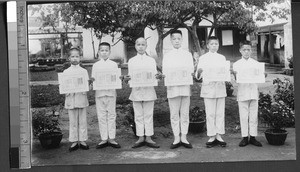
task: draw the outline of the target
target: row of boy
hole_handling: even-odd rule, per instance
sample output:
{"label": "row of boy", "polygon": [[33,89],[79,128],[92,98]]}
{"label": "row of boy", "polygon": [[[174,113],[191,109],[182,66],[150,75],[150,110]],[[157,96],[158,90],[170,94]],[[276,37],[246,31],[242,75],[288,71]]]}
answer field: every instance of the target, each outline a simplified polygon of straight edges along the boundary
{"label": "row of boy", "polygon": [[[225,147],[226,143],[221,137],[225,132],[224,118],[226,90],[224,82],[203,82],[200,95],[204,99],[206,115],[207,134],[209,138],[205,145],[209,148],[218,145]],[[154,148],[161,147],[150,138],[154,134],[153,127],[153,115],[154,101],[157,99],[154,87],[133,87],[129,99],[133,102],[134,118],[138,139],[131,148],[137,148],[145,145]],[[170,147],[172,150],[181,146],[188,148],[193,148],[192,144],[188,142],[187,137],[189,122],[189,111],[191,91],[189,85],[167,86],[167,97],[169,102],[171,126],[174,136],[174,140]],[[237,102],[238,100],[242,139],[238,146],[245,146],[250,143],[256,146],[262,146],[262,144],[255,139],[257,131],[258,89],[257,84],[247,83],[238,85]],[[116,89],[108,90],[96,90],[95,95],[97,116],[98,118],[101,141],[95,148],[100,149],[109,146],[116,148],[121,148],[120,144],[116,142]],[[66,94],[65,103],[65,108],[68,109],[69,121],[69,141],[72,143],[68,151],[73,151],[79,148],[86,150],[90,147],[85,143],[88,138],[87,133],[86,107],[88,106],[87,92]],[[193,65],[193,58],[191,53],[181,48],[182,40],[182,34],[180,30],[175,30],[170,33],[171,42],[173,49],[163,56],[163,69],[167,67],[180,67]],[[120,78],[126,82],[131,79],[132,69],[137,66],[142,67],[151,67],[156,71],[156,63],[154,59],[146,55],[147,41],[143,38],[138,38],[135,43],[137,55],[130,59],[128,63],[128,75]],[[200,57],[195,74],[196,79],[200,79],[204,66],[215,64],[224,64],[226,61],[225,57],[217,52],[219,47],[219,40],[215,37],[210,37],[207,42],[208,52]],[[91,80],[94,81],[95,73],[95,69],[100,68],[117,68],[117,64],[109,59],[111,48],[109,43],[103,42],[99,46],[98,53],[100,60],[94,64],[92,69]],[[251,58],[251,44],[249,41],[241,42],[240,51],[242,58],[233,64],[233,73],[236,77],[236,69],[258,62]],[[83,71],[88,79],[88,72],[79,65],[80,59],[80,50],[76,48],[72,48],[69,53],[70,67],[63,72],[68,73],[72,73],[76,71]],[[164,74],[158,73],[156,76],[157,80],[163,78]]]}

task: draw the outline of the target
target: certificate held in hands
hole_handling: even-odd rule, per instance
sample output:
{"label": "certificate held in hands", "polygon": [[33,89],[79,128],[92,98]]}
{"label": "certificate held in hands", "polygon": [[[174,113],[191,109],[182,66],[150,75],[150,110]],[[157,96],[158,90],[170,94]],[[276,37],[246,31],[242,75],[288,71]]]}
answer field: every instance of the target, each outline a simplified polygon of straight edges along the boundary
{"label": "certificate held in hands", "polygon": [[207,82],[222,81],[230,81],[230,61],[226,61],[224,64],[220,64],[208,66],[205,66],[203,69],[203,82]]}
{"label": "certificate held in hands", "polygon": [[164,71],[165,78],[164,81],[165,82],[165,86],[171,86],[188,85],[193,85],[193,78],[191,74],[193,73],[193,68],[191,67],[179,67],[177,68],[165,68]]}
{"label": "certificate held in hands", "polygon": [[84,92],[89,91],[88,80],[88,78],[87,73],[82,72],[74,73],[65,73],[61,72],[63,73],[58,73],[59,91],[60,94],[64,94],[80,92]]}
{"label": "certificate held in hands", "polygon": [[254,63],[250,65],[245,66],[245,64],[243,67],[237,68],[237,83],[265,83],[265,64],[263,63],[261,63],[257,62],[259,63]]}
{"label": "certificate held in hands", "polygon": [[130,74],[131,80],[129,82],[129,86],[132,87],[142,87],[157,86],[158,84],[156,77],[155,79],[156,70],[151,69],[153,68],[146,69],[148,68],[142,69],[134,68],[136,69],[132,69]]}
{"label": "certificate held in hands", "polygon": [[93,90],[101,90],[116,89],[120,89],[122,88],[122,84],[120,79],[121,73],[121,69],[119,68],[111,69],[107,69],[103,68],[105,69],[99,69],[95,70],[95,80],[93,83]]}

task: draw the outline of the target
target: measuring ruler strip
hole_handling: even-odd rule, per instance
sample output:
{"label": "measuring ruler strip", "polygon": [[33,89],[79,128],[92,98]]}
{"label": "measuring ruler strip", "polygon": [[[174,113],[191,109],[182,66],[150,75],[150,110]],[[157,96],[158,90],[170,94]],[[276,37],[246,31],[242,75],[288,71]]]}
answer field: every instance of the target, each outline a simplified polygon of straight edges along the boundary
{"label": "measuring ruler strip", "polygon": [[19,97],[20,119],[20,137],[19,160],[19,168],[24,169],[31,167],[31,117],[29,109],[30,106],[29,95],[28,68],[28,54],[27,21],[27,7],[25,1],[17,1],[17,25],[18,59],[18,68],[19,90]]}

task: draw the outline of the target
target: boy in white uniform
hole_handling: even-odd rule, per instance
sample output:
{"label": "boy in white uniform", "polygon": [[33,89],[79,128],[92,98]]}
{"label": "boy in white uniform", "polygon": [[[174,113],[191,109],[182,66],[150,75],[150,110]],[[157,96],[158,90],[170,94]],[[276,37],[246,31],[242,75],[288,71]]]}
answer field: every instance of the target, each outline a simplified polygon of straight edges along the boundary
{"label": "boy in white uniform", "polygon": [[[190,85],[181,85],[177,86],[167,86],[167,96],[169,104],[170,111],[171,125],[174,136],[174,141],[169,148],[173,149],[177,148],[182,145],[187,148],[192,148],[192,144],[187,141],[187,136],[189,124],[189,114],[190,98],[191,94]],[[189,52],[181,48],[182,40],[182,32],[179,30],[175,30],[170,33],[171,41],[173,48],[172,50],[165,54],[162,63],[163,70],[169,67],[194,67],[192,54]]]}
{"label": "boy in white uniform", "polygon": [[[249,144],[249,143],[259,147],[263,146],[260,142],[255,139],[255,136],[257,136],[258,114],[258,87],[256,83],[238,83],[237,102],[238,100],[239,111],[241,130],[241,134],[243,138],[241,142],[239,144],[240,147],[243,147]],[[243,66],[249,66],[252,64],[258,63],[257,61],[251,58],[252,49],[251,46],[251,42],[249,41],[245,41],[240,43],[240,53],[242,54],[242,58],[233,64],[234,77],[235,76],[236,78],[237,69],[239,68],[243,68]],[[250,135],[250,140],[249,140],[248,136]]]}
{"label": "boy in white uniform", "polygon": [[[136,134],[139,138],[131,148],[137,148],[145,145],[149,147],[156,148],[160,147],[150,138],[154,134],[153,125],[153,118],[154,102],[157,98],[155,90],[153,86],[148,87],[133,87],[129,98],[133,103],[134,115],[134,119],[136,126]],[[132,74],[131,70],[136,67],[140,68],[142,67],[153,68],[156,72],[156,63],[153,58],[146,55],[147,41],[143,38],[138,38],[135,43],[135,48],[137,52],[137,55],[131,58],[128,62],[128,76],[124,77],[125,81],[129,81]]]}
{"label": "boy in white uniform", "polygon": [[[121,148],[121,146],[115,141],[116,129],[116,90],[114,89],[108,89],[106,90],[96,90],[95,94],[96,104],[97,115],[99,124],[100,135],[102,141],[95,147],[98,149],[105,148],[103,147],[110,146],[114,148]],[[114,69],[118,68],[118,64],[108,58],[111,52],[111,48],[109,43],[105,42],[103,42],[99,44],[98,55],[101,59],[93,65],[92,70],[92,79],[94,82],[96,75],[95,73],[96,69],[105,68]]]}
{"label": "boy in white uniform", "polygon": [[[221,135],[225,133],[225,125],[224,121],[225,111],[225,97],[227,96],[226,91],[225,82],[215,81],[217,82],[205,82],[205,80],[202,84],[200,96],[204,98],[205,108],[206,113],[207,133],[209,139],[206,144],[208,148],[218,145],[225,147],[227,143],[222,139]],[[208,38],[207,44],[208,52],[200,57],[199,60],[196,73],[196,78],[199,78],[205,66],[211,66],[215,64],[225,64],[226,60],[225,56],[221,55],[222,54],[217,53],[219,46],[219,41],[217,37],[211,36],[213,37]]]}
{"label": "boy in white uniform", "polygon": [[[86,107],[89,106],[89,105],[86,92],[79,92],[77,93],[70,93],[66,94],[65,99],[65,107],[68,111],[69,119],[69,141],[72,142],[71,147],[70,145],[69,150],[70,152],[78,149],[79,148],[86,150],[90,148],[89,147],[86,143],[87,138],[88,140],[87,130],[87,126]],[[71,65],[71,66],[62,72],[66,74],[70,72],[70,74],[78,72],[83,73],[87,76],[85,76],[88,80],[88,74],[87,70],[79,66],[80,58],[80,50],[77,48],[71,48],[69,52],[69,57]]]}

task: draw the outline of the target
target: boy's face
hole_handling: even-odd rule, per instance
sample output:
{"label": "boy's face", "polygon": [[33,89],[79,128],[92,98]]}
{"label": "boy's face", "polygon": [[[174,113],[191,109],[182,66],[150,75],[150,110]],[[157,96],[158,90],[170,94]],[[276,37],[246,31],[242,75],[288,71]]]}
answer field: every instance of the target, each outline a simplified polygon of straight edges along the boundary
{"label": "boy's face", "polygon": [[111,52],[110,49],[110,47],[105,45],[101,45],[99,48],[98,53],[100,57],[101,58],[105,60],[108,59]]}
{"label": "boy's face", "polygon": [[209,40],[207,45],[207,49],[208,48],[210,52],[214,53],[218,51],[219,47],[219,41],[217,40]]}
{"label": "boy's face", "polygon": [[147,47],[147,43],[145,39],[140,38],[136,41],[135,46],[135,48],[138,54],[139,54],[143,55],[145,52]]}
{"label": "boy's face", "polygon": [[250,45],[243,45],[240,49],[240,53],[241,53],[243,58],[247,60],[251,57],[252,49]]}
{"label": "boy's face", "polygon": [[177,49],[181,47],[182,41],[182,35],[178,33],[175,33],[171,35],[171,42],[173,46],[173,47]]}
{"label": "boy's face", "polygon": [[69,59],[71,64],[74,65],[78,65],[80,61],[80,55],[79,51],[75,50],[72,50],[70,53]]}

